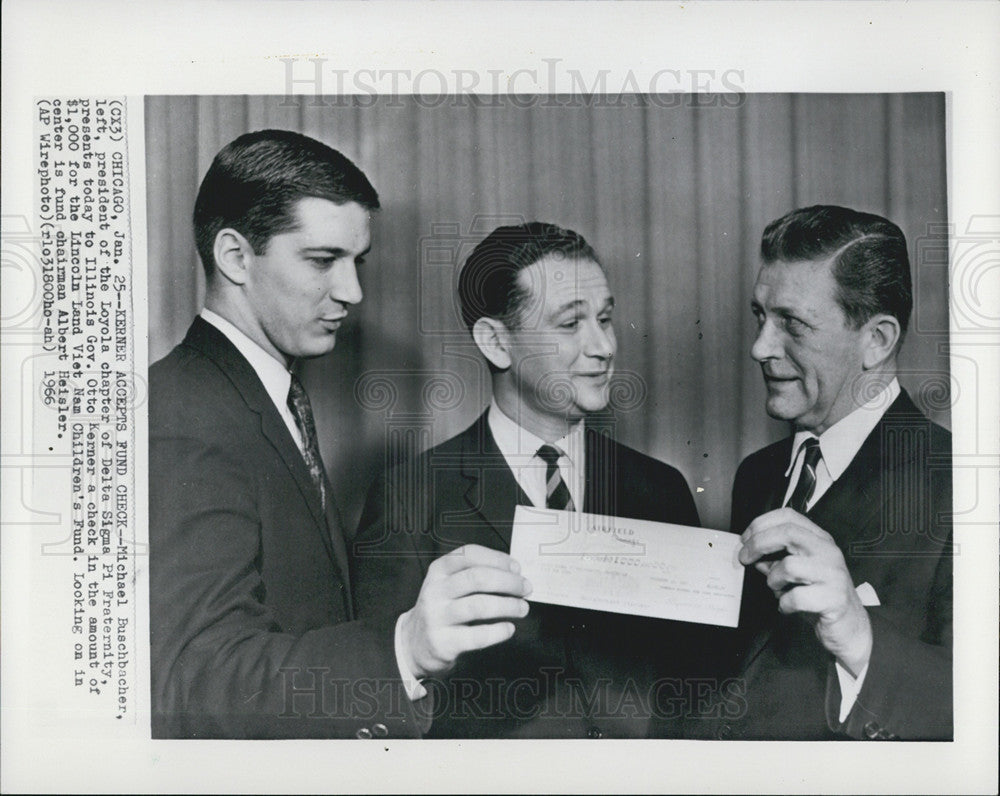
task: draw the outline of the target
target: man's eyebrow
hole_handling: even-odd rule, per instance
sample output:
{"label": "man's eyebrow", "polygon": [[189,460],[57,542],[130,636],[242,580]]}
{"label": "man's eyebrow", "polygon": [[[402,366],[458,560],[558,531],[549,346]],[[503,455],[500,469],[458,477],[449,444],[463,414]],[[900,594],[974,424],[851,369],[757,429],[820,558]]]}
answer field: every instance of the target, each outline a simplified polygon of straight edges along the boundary
{"label": "man's eyebrow", "polygon": [[[785,317],[789,317],[803,318],[804,316],[801,310],[797,308],[781,305],[773,306],[768,310],[773,314]],[[758,310],[764,312],[768,311],[761,303],[754,299],[751,299],[751,309],[755,311]]]}
{"label": "man's eyebrow", "polygon": [[803,313],[799,310],[793,307],[781,306],[772,307],[773,312],[784,317],[795,317],[799,318],[803,317]]}
{"label": "man's eyebrow", "polygon": [[[574,299],[554,309],[552,313],[553,316],[561,314],[567,311],[576,309],[588,305],[584,299]],[[614,296],[610,296],[601,307],[601,311],[613,308],[615,304]]]}
{"label": "man's eyebrow", "polygon": [[[299,250],[301,254],[318,253],[325,253],[336,257],[340,257],[349,253],[345,248],[333,246],[321,246],[310,246],[304,247]],[[370,245],[356,255],[358,257],[362,257],[368,254],[372,250]]]}
{"label": "man's eyebrow", "polygon": [[558,315],[572,309],[577,309],[578,307],[585,306],[586,302],[582,299],[574,299],[558,307],[553,311],[552,315]]}
{"label": "man's eyebrow", "polygon": [[784,306],[778,306],[770,308],[772,313],[783,319],[793,319],[811,328],[815,328],[815,319],[805,314],[797,308]]}

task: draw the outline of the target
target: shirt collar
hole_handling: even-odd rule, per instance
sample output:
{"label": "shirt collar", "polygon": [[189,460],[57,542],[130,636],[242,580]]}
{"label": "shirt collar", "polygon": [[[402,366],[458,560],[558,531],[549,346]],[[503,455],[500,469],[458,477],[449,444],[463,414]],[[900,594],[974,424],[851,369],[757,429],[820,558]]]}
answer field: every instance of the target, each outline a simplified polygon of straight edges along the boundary
{"label": "shirt collar", "polygon": [[583,458],[584,430],[584,422],[577,422],[564,437],[553,443],[547,443],[536,435],[522,427],[502,411],[494,398],[489,408],[487,419],[490,430],[499,449],[506,459],[510,460],[519,457],[534,457],[542,445],[551,444],[560,449],[573,466],[580,464]]}
{"label": "shirt collar", "polygon": [[291,375],[282,363],[266,351],[229,321],[205,307],[201,312],[201,317],[222,332],[247,360],[256,373],[272,401],[279,409],[287,405]]}
{"label": "shirt collar", "polygon": [[[889,407],[900,394],[900,386],[895,376],[887,387],[866,403],[856,409],[825,431],[818,438],[823,460],[833,481],[837,480],[857,454],[866,439],[870,435]],[[790,461],[785,473],[786,477],[790,476],[800,449],[807,439],[817,437],[812,431],[799,431],[794,436]]]}

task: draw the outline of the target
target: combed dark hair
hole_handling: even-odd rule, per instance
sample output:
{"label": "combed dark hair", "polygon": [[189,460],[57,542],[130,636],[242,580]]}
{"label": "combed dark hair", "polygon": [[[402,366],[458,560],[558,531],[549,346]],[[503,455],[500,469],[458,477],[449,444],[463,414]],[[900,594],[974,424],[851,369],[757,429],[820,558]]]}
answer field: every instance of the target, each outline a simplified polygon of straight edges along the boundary
{"label": "combed dark hair", "polygon": [[540,222],[531,222],[520,225],[498,227],[476,246],[465,262],[458,279],[458,295],[463,322],[471,330],[479,318],[487,317],[502,320],[510,326],[516,326],[519,312],[528,297],[517,281],[518,274],[527,267],[550,255],[560,255],[566,258],[599,261],[593,249],[580,234],[553,224]]}
{"label": "combed dark hair", "polygon": [[287,130],[263,130],[243,135],[231,142],[216,155],[201,184],[193,214],[194,229],[197,249],[207,275],[211,278],[215,267],[213,250],[216,236],[221,229],[230,227],[240,232],[258,254],[264,252],[271,237],[295,228],[294,207],[298,200],[309,197],[325,199],[339,205],[354,201],[368,210],[379,209],[379,196],[362,171],[341,153],[310,137]]}
{"label": "combed dark hair", "polygon": [[890,314],[900,322],[901,338],[906,332],[913,302],[910,267],[905,237],[899,227],[884,217],[836,206],[819,205],[795,210],[769,224],[764,233],[761,244],[761,256],[764,263],[825,260],[832,258],[832,272],[837,285],[837,301],[848,319],[857,329],[876,314]]}

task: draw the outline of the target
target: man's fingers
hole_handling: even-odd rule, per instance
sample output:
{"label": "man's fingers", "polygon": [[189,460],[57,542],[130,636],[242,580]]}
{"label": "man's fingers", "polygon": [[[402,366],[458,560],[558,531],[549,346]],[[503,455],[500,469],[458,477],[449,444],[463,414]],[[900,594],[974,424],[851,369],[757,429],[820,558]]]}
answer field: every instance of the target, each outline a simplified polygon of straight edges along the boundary
{"label": "man's fingers", "polygon": [[443,586],[443,592],[447,598],[457,598],[477,593],[508,595],[519,597],[524,596],[530,592],[530,585],[523,577],[511,571],[490,566],[475,566],[460,570],[448,576]]}
{"label": "man's fingers", "polygon": [[830,536],[820,529],[813,530],[798,523],[785,522],[755,529],[749,528],[742,536],[743,545],[739,553],[739,561],[745,565],[751,564],[765,557],[780,559],[783,551],[793,554],[803,554],[809,556],[820,555],[832,547],[836,549],[836,544]]}
{"label": "man's fingers", "polygon": [[485,648],[505,641],[511,638],[516,630],[512,622],[498,622],[494,623],[460,627],[456,629],[458,634],[457,641],[462,652],[466,652]]}
{"label": "man's fingers", "polygon": [[785,591],[778,599],[778,607],[780,612],[785,614],[796,613],[806,613],[820,615],[836,610],[842,605],[842,595],[833,587],[826,583],[815,583],[817,584],[796,586]]}
{"label": "man's fingers", "polygon": [[739,559],[742,564],[747,565],[753,563],[766,556],[784,551],[792,552],[799,548],[800,533],[796,527],[785,524],[761,529],[752,533],[748,530],[743,536],[743,545],[739,552]]}
{"label": "man's fingers", "polygon": [[464,624],[474,622],[490,622],[503,619],[521,618],[527,615],[529,608],[527,601],[513,597],[503,597],[490,594],[474,594],[449,602],[447,613],[452,624]]}
{"label": "man's fingers", "polygon": [[439,573],[446,576],[470,567],[482,566],[519,573],[521,568],[518,563],[506,553],[478,545],[470,544],[456,549],[436,560],[430,566]]}
{"label": "man's fingers", "polygon": [[515,633],[514,624],[508,620],[525,616],[529,609],[528,603],[521,598],[531,592],[530,584],[519,574],[520,567],[508,554],[476,545],[468,545],[442,556],[431,563],[416,604],[404,629],[407,634],[409,654],[413,662],[411,671],[424,675],[444,672],[453,665],[457,657],[464,652],[479,649],[506,641]]}
{"label": "man's fingers", "polygon": [[766,577],[768,576],[772,568],[776,565],[777,561],[775,560],[760,560],[753,564],[754,568]]}
{"label": "man's fingers", "polygon": [[743,533],[743,539],[758,532],[784,525],[792,525],[798,527],[813,536],[821,538],[828,538],[829,534],[806,517],[790,508],[785,507],[774,510],[761,515],[754,519]]}
{"label": "man's fingers", "polygon": [[767,578],[767,584],[774,592],[780,592],[792,586],[797,586],[803,584],[810,584],[817,581],[818,576],[814,562],[804,556],[788,556],[778,562],[774,563],[766,574]]}
{"label": "man's fingers", "polygon": [[530,585],[526,579],[511,571],[488,566],[477,566],[457,571],[448,576],[441,585],[443,596],[450,599],[459,598],[478,593],[506,595],[522,597],[530,593]]}

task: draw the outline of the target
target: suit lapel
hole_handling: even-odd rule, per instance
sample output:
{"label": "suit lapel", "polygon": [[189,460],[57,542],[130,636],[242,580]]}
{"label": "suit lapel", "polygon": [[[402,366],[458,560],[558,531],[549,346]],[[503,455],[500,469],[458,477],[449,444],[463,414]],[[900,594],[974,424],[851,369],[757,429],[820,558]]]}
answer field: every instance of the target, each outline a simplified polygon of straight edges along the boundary
{"label": "suit lapel", "polygon": [[[886,475],[903,466],[916,454],[917,448],[912,442],[916,429],[929,427],[929,422],[917,409],[905,391],[901,392],[866,439],[851,462],[838,480],[828,489],[806,515],[833,536],[846,557],[850,552],[853,542],[875,522],[881,522],[883,509],[888,508],[883,492]],[[852,518],[850,522],[843,522],[844,517]],[[902,428],[906,433],[898,433]]]}
{"label": "suit lapel", "polygon": [[325,547],[332,560],[340,565],[342,574],[346,579],[346,549],[341,565],[336,556],[331,534],[318,495],[302,455],[255,371],[238,350],[221,331],[198,316],[194,320],[185,339],[184,344],[196,349],[216,363],[240,393],[248,408],[259,416],[261,432],[281,458],[298,488],[312,515]]}
{"label": "suit lapel", "polygon": [[779,449],[777,461],[777,467],[770,472],[771,477],[767,478],[762,485],[763,506],[760,513],[765,513],[781,507],[784,501],[784,497],[788,487],[788,478],[784,475],[791,453],[792,440],[790,437],[786,445],[782,445]]}
{"label": "suit lapel", "polygon": [[582,510],[586,513],[608,516],[618,515],[617,507],[626,501],[619,501],[618,491],[625,486],[618,481],[617,448],[608,431],[601,431],[588,426],[585,430],[584,455],[584,468],[585,486]]}
{"label": "suit lapel", "polygon": [[[753,634],[743,660],[742,671],[746,673],[754,661],[767,646],[772,638],[779,621],[776,600],[766,584],[756,571],[748,571],[745,580],[741,613],[741,625],[745,617],[747,630]],[[793,437],[789,437],[781,442],[769,453],[769,457],[754,474],[760,481],[759,491],[760,499],[758,506],[740,521],[741,530],[758,516],[781,507],[788,487],[788,479],[785,475],[791,453]]]}
{"label": "suit lapel", "polygon": [[335,494],[328,479],[326,482],[327,502],[325,519],[327,532],[323,537],[331,543],[334,559],[340,570],[342,580],[345,586],[344,595],[348,610],[348,616],[354,617],[352,593],[349,580],[350,565],[343,525],[338,506],[335,499]]}
{"label": "suit lapel", "polygon": [[[318,527],[326,529],[326,521],[316,486],[313,482],[299,448],[291,438],[286,425],[272,405],[271,412],[261,412],[261,429],[263,434],[277,451],[295,482]],[[327,533],[323,533],[324,539],[330,553],[333,554],[333,548]]]}
{"label": "suit lapel", "polygon": [[[877,467],[871,468],[872,461],[858,457],[807,513],[807,517],[830,534],[846,556],[851,543],[861,529],[867,525],[872,514],[877,513],[880,507],[879,488],[879,473]],[[851,522],[844,522],[843,517],[852,517]]]}
{"label": "suit lapel", "polygon": [[467,482],[464,498],[470,508],[478,514],[503,544],[503,550],[509,551],[514,513],[516,505],[532,505],[516,480],[491,433],[484,413],[463,435],[461,454],[461,472]]}

